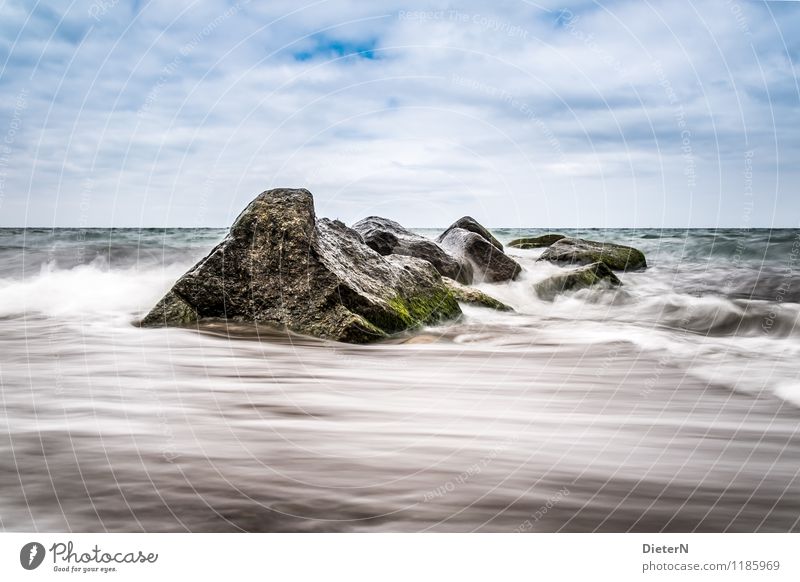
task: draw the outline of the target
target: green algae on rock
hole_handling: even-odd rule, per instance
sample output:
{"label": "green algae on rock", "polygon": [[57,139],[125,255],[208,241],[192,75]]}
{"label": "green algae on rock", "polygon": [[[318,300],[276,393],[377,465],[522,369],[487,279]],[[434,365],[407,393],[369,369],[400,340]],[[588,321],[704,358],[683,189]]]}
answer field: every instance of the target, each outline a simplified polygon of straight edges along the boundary
{"label": "green algae on rock", "polygon": [[605,284],[612,287],[621,286],[621,282],[605,262],[597,262],[566,272],[557,274],[535,284],[532,289],[540,299],[551,301],[560,294],[569,291],[574,291],[601,284]]}
{"label": "green algae on rock", "polygon": [[539,259],[559,264],[587,265],[600,261],[605,262],[612,270],[627,271],[645,270],[647,265],[644,253],[632,247],[605,242],[592,241],[578,238],[564,238],[555,242],[545,250]]}
{"label": "green algae on rock", "polygon": [[254,199],[235,221],[226,238],[207,256],[180,278],[160,302],[139,323],[144,327],[184,326],[206,319],[222,319],[268,325],[321,338],[351,343],[365,343],[382,339],[391,334],[458,317],[461,312],[457,302],[432,265],[424,260],[398,255],[382,256],[364,244],[359,234],[339,222],[315,217],[312,193],[304,189],[279,188],[264,192]]}
{"label": "green algae on rock", "polygon": [[455,298],[459,301],[465,303],[483,306],[501,311],[514,311],[513,308],[476,288],[464,285],[452,279],[443,276],[443,281]]}
{"label": "green algae on rock", "polygon": [[556,234],[546,234],[541,236],[517,238],[511,241],[506,245],[509,247],[523,249],[527,249],[547,247],[560,240],[566,238],[566,235]]}

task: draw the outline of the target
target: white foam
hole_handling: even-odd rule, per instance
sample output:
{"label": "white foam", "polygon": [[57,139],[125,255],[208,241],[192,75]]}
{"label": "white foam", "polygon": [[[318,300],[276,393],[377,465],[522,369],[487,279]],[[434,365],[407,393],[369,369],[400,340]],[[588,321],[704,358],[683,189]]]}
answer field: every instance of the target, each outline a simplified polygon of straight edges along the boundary
{"label": "white foam", "polygon": [[137,268],[108,270],[103,260],[99,259],[89,264],[67,269],[59,269],[52,264],[44,265],[39,274],[20,280],[8,279],[0,281],[0,316],[23,316],[29,314],[43,315],[65,319],[91,319],[128,318],[132,315],[147,311],[167,290],[185,268],[181,266],[141,270]]}

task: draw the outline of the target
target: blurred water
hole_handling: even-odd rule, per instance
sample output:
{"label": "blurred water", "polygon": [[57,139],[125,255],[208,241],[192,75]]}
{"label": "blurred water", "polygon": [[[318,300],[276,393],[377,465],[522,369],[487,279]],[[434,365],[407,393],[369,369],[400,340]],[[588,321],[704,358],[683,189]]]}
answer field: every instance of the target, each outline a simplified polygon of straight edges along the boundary
{"label": "blurred water", "polygon": [[[149,309],[178,276],[224,235],[224,230],[4,230],[0,234],[0,527],[6,530],[213,531],[783,531],[800,529],[799,340],[800,284],[794,273],[800,251],[799,231],[694,230],[690,231],[619,230],[559,232],[632,244],[647,253],[650,270],[624,275],[620,291],[582,291],[547,304],[534,298],[529,286],[560,268],[534,261],[541,251],[508,250],[527,268],[522,281],[482,287],[516,307],[514,314],[465,307],[463,320],[372,346],[352,346],[312,340],[265,328],[139,329],[129,323]],[[502,241],[542,231],[494,230]]]}

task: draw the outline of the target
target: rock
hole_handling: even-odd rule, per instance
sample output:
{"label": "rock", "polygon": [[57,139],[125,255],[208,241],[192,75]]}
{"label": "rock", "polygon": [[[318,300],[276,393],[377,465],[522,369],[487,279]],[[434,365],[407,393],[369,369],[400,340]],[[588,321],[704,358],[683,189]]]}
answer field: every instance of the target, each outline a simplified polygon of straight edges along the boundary
{"label": "rock", "polygon": [[620,286],[621,282],[605,262],[597,262],[567,272],[554,275],[534,285],[533,290],[540,299],[552,301],[558,295],[566,291],[573,291],[586,288],[600,284],[606,284],[610,286]]}
{"label": "rock", "polygon": [[642,270],[647,268],[646,258],[642,252],[632,247],[608,243],[575,238],[564,238],[552,244],[544,251],[539,260],[546,260],[554,263],[584,265],[602,261],[614,270],[629,271]]}
{"label": "rock", "polygon": [[514,309],[506,304],[473,287],[466,286],[454,280],[443,277],[443,281],[454,296],[460,302],[484,306],[501,311],[514,311]]}
{"label": "rock", "polygon": [[471,217],[465,216],[458,220],[449,227],[437,238],[437,242],[441,243],[443,239],[447,236],[448,232],[453,229],[460,228],[476,234],[482,237],[491,243],[495,247],[502,252],[503,250],[503,245],[484,227]]}
{"label": "rock", "polygon": [[180,278],[166,295],[139,324],[146,327],[187,325],[208,318],[270,325],[317,337],[352,343],[363,343],[377,340],[394,333],[458,316],[460,312],[457,302],[431,264],[419,259],[398,255],[383,257],[364,244],[359,234],[339,222],[315,218],[312,194],[305,189],[274,189],[261,194],[239,215],[226,238],[206,257]]}
{"label": "rock", "polygon": [[419,258],[430,262],[442,276],[451,278],[466,284],[471,284],[473,277],[472,265],[467,261],[458,261],[450,255],[436,243],[422,236],[413,233],[392,220],[373,216],[364,219],[354,224],[352,228],[361,235],[367,245],[381,255],[399,254]]}
{"label": "rock", "polygon": [[534,237],[525,237],[512,240],[507,246],[515,248],[528,249],[546,247],[566,237],[560,234],[548,234]]}
{"label": "rock", "polygon": [[475,281],[502,282],[514,279],[520,274],[522,270],[519,264],[499,250],[483,237],[473,232],[458,228],[450,228],[440,242],[441,246],[459,261],[468,261],[473,265]]}

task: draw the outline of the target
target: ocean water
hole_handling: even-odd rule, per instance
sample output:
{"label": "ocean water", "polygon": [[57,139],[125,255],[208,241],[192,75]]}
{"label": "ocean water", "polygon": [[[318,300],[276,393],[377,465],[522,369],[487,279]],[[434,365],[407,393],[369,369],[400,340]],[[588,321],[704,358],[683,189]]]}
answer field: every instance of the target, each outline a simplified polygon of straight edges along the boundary
{"label": "ocean water", "polygon": [[[527,269],[519,282],[480,287],[514,306],[515,314],[465,306],[463,319],[371,346],[337,345],[264,328],[140,329],[130,324],[156,302],[175,280],[224,236],[225,230],[1,229],[0,246],[0,530],[21,531],[800,531],[800,277],[800,230],[561,230],[568,234],[635,245],[647,254],[649,270],[625,275],[620,290],[585,290],[543,303],[532,294],[530,285],[560,269],[535,260],[542,250],[508,250]],[[500,241],[545,231],[496,229]]]}

